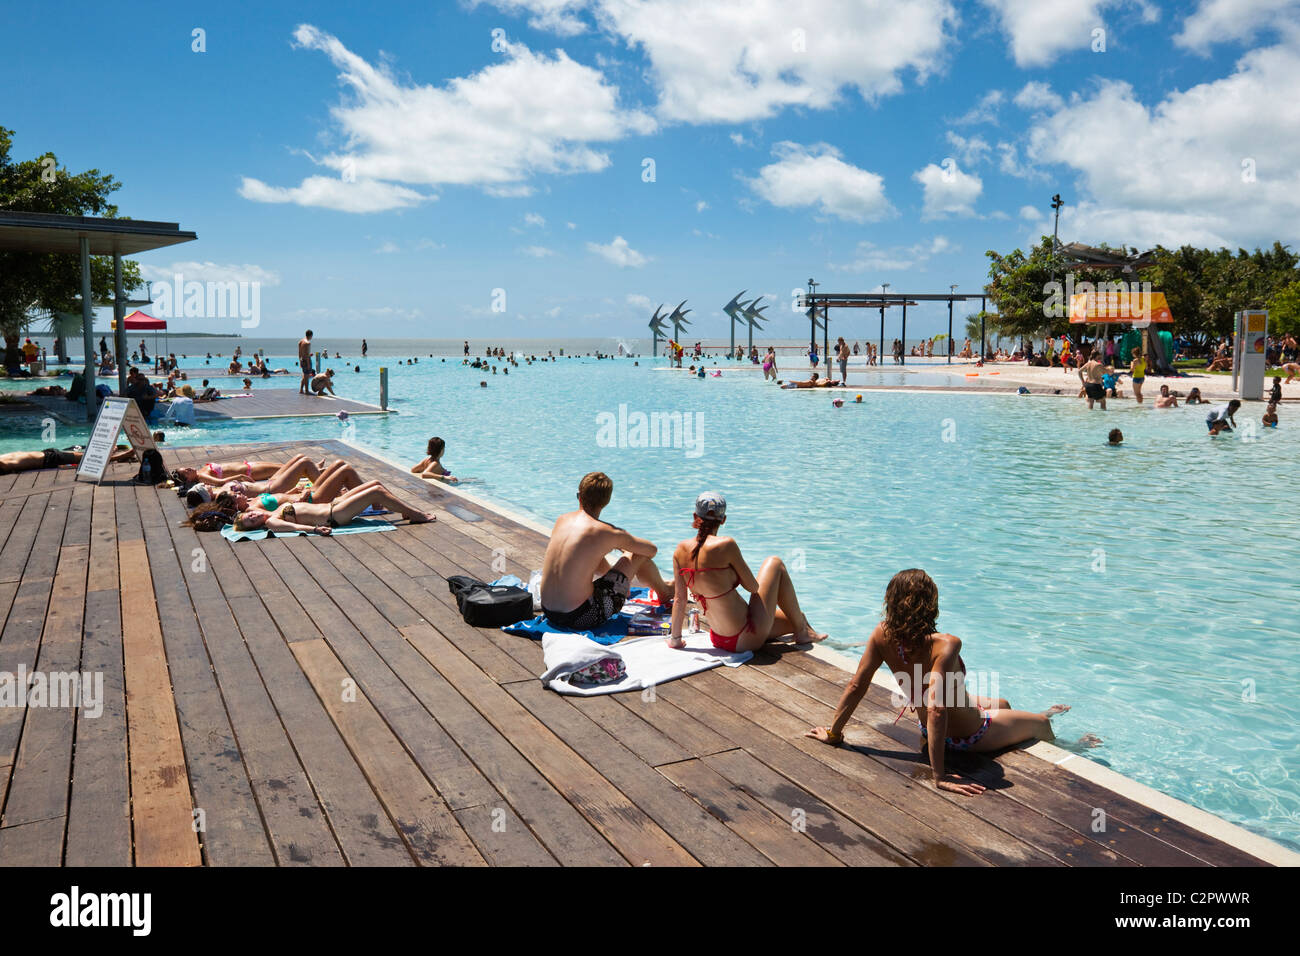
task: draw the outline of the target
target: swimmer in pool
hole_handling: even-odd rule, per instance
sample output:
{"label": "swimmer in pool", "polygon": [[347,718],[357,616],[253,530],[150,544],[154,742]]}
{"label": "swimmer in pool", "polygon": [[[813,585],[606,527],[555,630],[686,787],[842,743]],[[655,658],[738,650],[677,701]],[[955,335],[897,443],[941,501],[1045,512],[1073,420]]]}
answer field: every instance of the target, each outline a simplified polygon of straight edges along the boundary
{"label": "swimmer in pool", "polygon": [[460,481],[442,465],[441,458],[445,450],[445,443],[443,439],[435,436],[429,440],[426,449],[426,457],[410,469],[412,473],[416,474],[425,479],[440,481],[450,484],[456,484]]}
{"label": "swimmer in pool", "polygon": [[1277,405],[1274,403],[1270,403],[1267,408],[1262,418],[1262,423],[1267,427],[1272,427],[1276,428],[1278,424]]}
{"label": "swimmer in pool", "polygon": [[[970,796],[982,794],[986,788],[945,771],[946,749],[981,752],[998,751],[1031,740],[1055,741],[1050,718],[1071,709],[1065,705],[1055,705],[1040,713],[1012,710],[1007,700],[968,694],[965,685],[967,669],[961,657],[962,641],[953,635],[936,631],[939,610],[937,585],[922,569],[908,569],[895,574],[886,589],[883,619],[871,634],[857,670],[839,700],[831,725],[812,728],[804,735],[837,746],[843,743],[846,724],[870,687],[872,677],[882,664],[889,667],[917,715],[923,750],[929,757],[933,785],[940,790]],[[1074,746],[1088,748],[1099,746],[1102,741],[1089,733]]]}

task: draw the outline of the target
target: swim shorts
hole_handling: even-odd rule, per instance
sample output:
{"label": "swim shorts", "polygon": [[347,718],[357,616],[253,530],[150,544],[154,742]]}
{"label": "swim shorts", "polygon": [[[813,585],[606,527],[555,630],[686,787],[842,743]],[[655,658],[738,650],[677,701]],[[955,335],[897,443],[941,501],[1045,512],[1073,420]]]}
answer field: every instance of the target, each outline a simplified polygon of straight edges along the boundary
{"label": "swim shorts", "polygon": [[544,608],[545,617],[552,625],[560,629],[573,631],[590,630],[599,627],[620,611],[629,594],[630,586],[626,575],[620,571],[612,569],[593,583],[593,595],[572,611],[559,612]]}
{"label": "swim shorts", "polygon": [[1105,389],[1102,384],[1087,382],[1085,385],[1085,391],[1088,398],[1095,400],[1105,398]]}
{"label": "swim shorts", "polygon": [[52,468],[70,464],[77,464],[79,460],[73,453],[59,450],[54,448],[47,448],[42,450],[44,468]]}

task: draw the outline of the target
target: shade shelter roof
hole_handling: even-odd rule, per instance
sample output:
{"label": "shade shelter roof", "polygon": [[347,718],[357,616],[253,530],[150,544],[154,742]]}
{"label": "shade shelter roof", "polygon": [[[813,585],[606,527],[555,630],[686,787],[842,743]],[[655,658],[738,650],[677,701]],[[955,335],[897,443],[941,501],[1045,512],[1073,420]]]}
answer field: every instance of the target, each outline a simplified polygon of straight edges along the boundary
{"label": "shade shelter roof", "polygon": [[167,326],[167,321],[152,317],[141,311],[137,310],[124,318],[123,323],[124,329],[128,331],[149,330],[165,330]]}
{"label": "shade shelter roof", "polygon": [[0,251],[79,254],[81,237],[88,238],[90,255],[130,255],[197,239],[195,232],[181,230],[177,223],[122,219],[112,219],[10,211],[0,211]]}

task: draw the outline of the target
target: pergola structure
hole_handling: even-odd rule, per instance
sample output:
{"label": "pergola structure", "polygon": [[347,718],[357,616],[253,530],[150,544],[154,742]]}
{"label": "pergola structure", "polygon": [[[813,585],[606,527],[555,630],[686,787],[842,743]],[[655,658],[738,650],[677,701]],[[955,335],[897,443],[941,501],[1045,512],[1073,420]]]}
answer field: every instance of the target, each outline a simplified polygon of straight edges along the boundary
{"label": "pergola structure", "polygon": [[85,387],[87,398],[87,421],[93,421],[97,415],[94,401],[96,368],[93,335],[94,304],[92,300],[89,256],[94,255],[112,255],[114,260],[114,315],[117,325],[114,337],[120,392],[125,392],[126,342],[123,320],[127,303],[122,284],[121,257],[197,239],[195,232],[184,231],[175,223],[5,211],[0,211],[0,251],[57,254],[79,254],[81,262],[81,297],[85,359]]}
{"label": "pergola structure", "polygon": [[[907,310],[908,306],[916,306],[921,302],[944,301],[948,303],[949,320],[948,327],[948,363],[952,360],[953,303],[978,298],[981,302],[981,356],[985,355],[985,331],[983,314],[986,308],[987,294],[967,295],[954,292],[941,294],[871,293],[824,293],[811,291],[800,295],[799,304],[805,307],[812,324],[810,348],[816,349],[816,330],[820,325],[824,334],[824,354],[827,370],[827,378],[831,377],[832,359],[829,352],[829,321],[831,308],[880,309],[880,335],[879,352],[883,362],[884,321],[886,309],[897,306],[902,307],[902,329],[900,338],[905,343]],[[905,364],[906,350],[899,359]]]}

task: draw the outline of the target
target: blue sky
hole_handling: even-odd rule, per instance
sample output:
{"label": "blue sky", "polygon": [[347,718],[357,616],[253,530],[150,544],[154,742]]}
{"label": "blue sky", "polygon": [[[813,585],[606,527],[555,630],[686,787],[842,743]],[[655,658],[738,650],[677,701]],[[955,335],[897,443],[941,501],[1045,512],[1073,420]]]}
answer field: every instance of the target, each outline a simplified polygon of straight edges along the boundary
{"label": "blue sky", "polygon": [[[1011,250],[1051,231],[1050,196],[1063,194],[1062,239],[1139,245],[1293,243],[1300,216],[1300,34],[1295,0],[1209,0],[1175,5],[1133,0],[1010,0],[885,2],[820,0],[485,0],[428,4],[313,4],[309,13],[272,4],[134,4],[109,18],[91,4],[7,5],[0,37],[0,73],[8,90],[0,123],[15,130],[17,158],[53,151],[73,171],[98,166],[124,182],[115,199],[126,216],[178,221],[200,240],[138,257],[150,278],[260,281],[262,318],[256,333],[452,337],[643,336],[653,306],[688,299],[695,336],[726,337],[722,305],[741,288],[770,296],[771,335],[802,336],[808,323],[791,309],[791,290],[813,275],[824,290],[977,291],[987,275],[986,249]],[[946,307],[909,315],[909,334],[929,334],[946,325]],[[172,322],[183,331],[238,331],[238,319],[192,318]],[[870,328],[865,318],[832,325],[851,338]],[[494,290],[504,290],[504,311],[493,311]]]}

